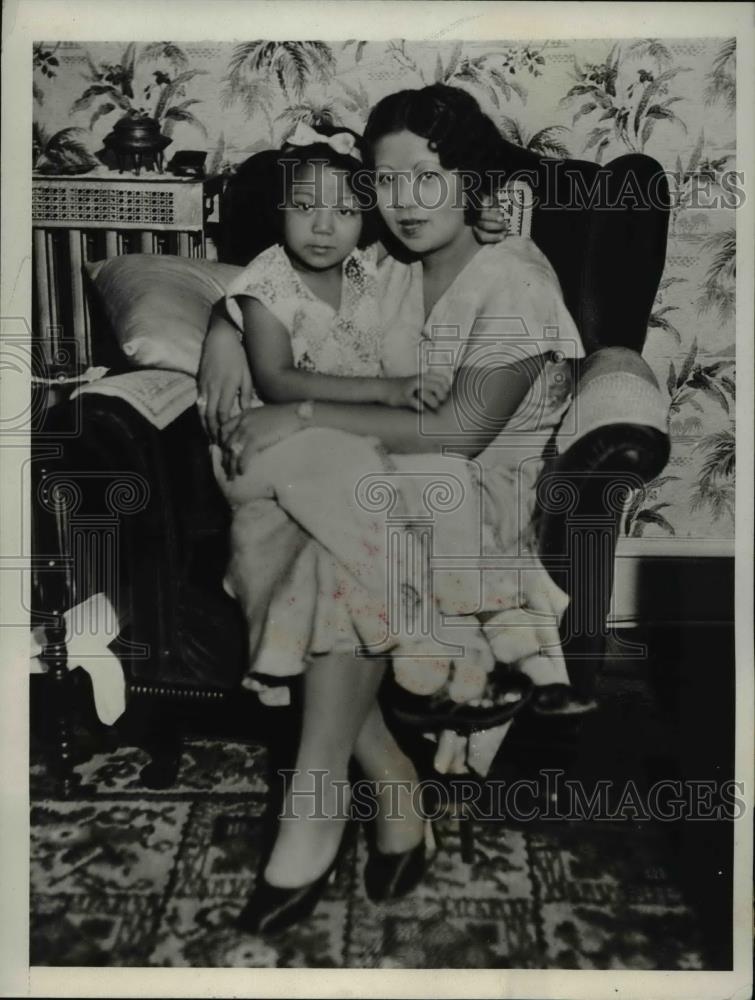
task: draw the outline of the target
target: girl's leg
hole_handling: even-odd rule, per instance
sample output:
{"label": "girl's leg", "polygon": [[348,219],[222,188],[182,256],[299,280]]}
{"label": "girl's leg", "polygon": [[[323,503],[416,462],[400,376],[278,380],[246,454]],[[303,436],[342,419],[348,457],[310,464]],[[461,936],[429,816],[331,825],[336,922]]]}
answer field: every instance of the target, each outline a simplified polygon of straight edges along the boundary
{"label": "girl's leg", "polygon": [[347,782],[348,764],[364,722],[373,707],[386,665],[385,660],[328,654],[314,659],[304,677],[303,719],[301,737],[293,776],[287,793],[276,839],[264,876],[268,883],[283,888],[300,887],[316,879],[325,871],[335,856],[343,834],[349,799],[344,794],[345,784],[338,786],[336,782]]}

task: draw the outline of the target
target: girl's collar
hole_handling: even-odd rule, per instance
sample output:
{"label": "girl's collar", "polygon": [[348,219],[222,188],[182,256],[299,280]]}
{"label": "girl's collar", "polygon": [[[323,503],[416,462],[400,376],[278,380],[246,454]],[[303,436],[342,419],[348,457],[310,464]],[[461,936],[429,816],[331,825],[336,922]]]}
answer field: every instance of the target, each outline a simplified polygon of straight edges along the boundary
{"label": "girl's collar", "polygon": [[364,282],[367,275],[367,270],[364,252],[356,248],[349,253],[341,263],[341,272],[342,284],[339,308],[337,309],[320,297],[310,288],[299,270],[294,267],[288,254],[283,244],[279,243],[275,245],[280,256],[284,259],[295,276],[296,282],[308,300],[325,306],[333,311],[334,315],[340,315],[347,309],[355,296],[359,297],[364,294]]}

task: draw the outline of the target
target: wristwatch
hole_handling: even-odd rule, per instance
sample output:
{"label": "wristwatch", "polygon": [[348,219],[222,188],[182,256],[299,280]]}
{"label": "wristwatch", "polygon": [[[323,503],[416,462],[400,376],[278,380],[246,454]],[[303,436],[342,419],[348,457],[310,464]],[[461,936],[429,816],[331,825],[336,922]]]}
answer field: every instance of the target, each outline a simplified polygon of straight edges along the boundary
{"label": "wristwatch", "polygon": [[314,415],[314,403],[311,399],[297,404],[295,411],[296,415],[300,422],[306,425],[310,424],[312,422]]}

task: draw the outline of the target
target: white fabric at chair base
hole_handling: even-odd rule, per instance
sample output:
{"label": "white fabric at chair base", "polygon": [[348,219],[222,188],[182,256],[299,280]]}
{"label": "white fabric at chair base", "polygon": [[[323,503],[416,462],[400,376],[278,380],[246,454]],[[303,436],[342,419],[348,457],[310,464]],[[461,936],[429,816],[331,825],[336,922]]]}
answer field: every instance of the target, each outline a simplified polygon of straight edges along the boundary
{"label": "white fabric at chair base", "polygon": [[[126,710],[126,685],[123,669],[118,657],[108,648],[121,631],[117,615],[105,594],[99,593],[64,613],[66,653],[68,670],[81,666],[91,677],[96,713],[104,725],[112,725]],[[45,634],[41,627],[31,632],[30,672],[35,673],[46,672],[46,667],[39,658],[44,648]]]}

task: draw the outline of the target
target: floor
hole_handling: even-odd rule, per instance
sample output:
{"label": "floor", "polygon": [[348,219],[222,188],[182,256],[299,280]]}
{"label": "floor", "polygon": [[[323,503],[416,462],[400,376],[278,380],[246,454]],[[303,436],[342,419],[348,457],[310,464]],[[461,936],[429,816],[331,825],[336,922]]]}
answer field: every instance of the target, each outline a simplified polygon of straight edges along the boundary
{"label": "floor", "polygon": [[[440,847],[421,887],[403,900],[377,907],[368,902],[360,879],[366,848],[361,835],[346,854],[337,878],[311,918],[278,939],[268,941],[235,931],[232,921],[252,887],[265,839],[266,751],[259,745],[195,738],[185,745],[178,782],[166,792],[146,792],[138,775],[147,755],[129,746],[99,750],[78,768],[84,782],[74,797],[62,801],[46,770],[42,743],[32,744],[32,965],[232,967],[698,969],[726,968],[730,961],[731,823],[652,822],[631,809],[659,779],[724,779],[731,771],[732,650],[730,630],[708,628],[683,635],[673,629],[650,635],[648,657],[626,659],[617,646],[599,677],[600,710],[585,719],[576,745],[550,725],[550,744],[543,750],[542,720],[523,721],[514,728],[496,764],[495,778],[508,783],[524,777],[541,782],[540,816],[528,821],[509,818],[476,823],[475,861],[462,861],[459,822],[450,814],[435,825]],[[599,781],[611,781],[606,817],[569,819],[563,791],[554,798],[543,783],[561,770],[590,793]],[[719,657],[715,683],[706,684],[700,671],[714,651]]]}

